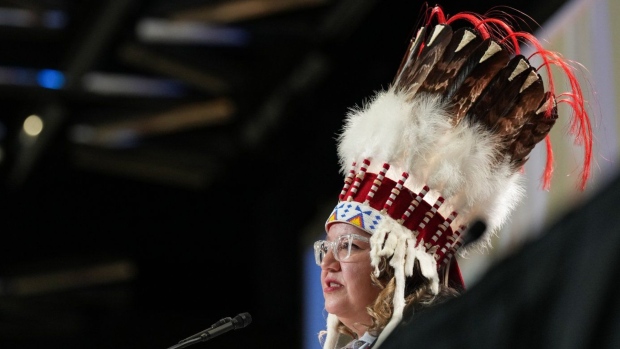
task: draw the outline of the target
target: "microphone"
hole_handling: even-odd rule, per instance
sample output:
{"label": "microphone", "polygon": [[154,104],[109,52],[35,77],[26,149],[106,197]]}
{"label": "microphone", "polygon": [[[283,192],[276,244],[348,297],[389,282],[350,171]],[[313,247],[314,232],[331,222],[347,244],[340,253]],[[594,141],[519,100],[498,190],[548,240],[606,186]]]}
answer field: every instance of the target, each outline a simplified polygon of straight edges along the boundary
{"label": "microphone", "polygon": [[202,331],[182,340],[178,343],[168,348],[169,349],[179,349],[200,342],[209,340],[234,329],[238,329],[246,327],[251,323],[252,319],[249,313],[245,312],[239,314],[233,318],[227,317],[220,320],[207,329]]}
{"label": "microphone", "polygon": [[487,230],[487,226],[485,222],[479,219],[471,225],[462,238],[462,243],[461,248],[463,248],[478,240],[483,234]]}
{"label": "microphone", "polygon": [[213,328],[221,326],[228,322],[232,321],[232,317],[226,317],[222,319],[221,319],[215,323],[210,327],[209,328],[191,336],[180,341],[179,342],[179,343],[183,343],[195,338],[199,337],[207,331],[213,329]]}

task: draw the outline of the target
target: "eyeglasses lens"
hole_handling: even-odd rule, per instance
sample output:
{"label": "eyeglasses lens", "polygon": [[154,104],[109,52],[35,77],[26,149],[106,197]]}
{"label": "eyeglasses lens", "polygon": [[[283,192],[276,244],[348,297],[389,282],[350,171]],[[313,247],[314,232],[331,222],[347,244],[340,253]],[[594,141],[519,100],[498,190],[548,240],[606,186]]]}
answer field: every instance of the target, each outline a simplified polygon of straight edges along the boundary
{"label": "eyeglasses lens", "polygon": [[344,236],[340,236],[336,242],[337,244],[336,259],[339,261],[343,261],[349,258],[351,251],[351,241],[354,237],[347,235],[342,235]]}

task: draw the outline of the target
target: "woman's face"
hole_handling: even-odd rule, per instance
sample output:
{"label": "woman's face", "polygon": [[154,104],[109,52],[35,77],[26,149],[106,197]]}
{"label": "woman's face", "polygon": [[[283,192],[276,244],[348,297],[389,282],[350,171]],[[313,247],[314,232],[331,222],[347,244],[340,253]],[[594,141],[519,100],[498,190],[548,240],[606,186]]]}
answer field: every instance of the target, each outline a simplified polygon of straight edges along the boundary
{"label": "woman's face", "polygon": [[[348,327],[359,335],[364,334],[366,327],[355,325],[360,323],[367,326],[371,325],[371,319],[365,308],[372,304],[378,296],[380,289],[372,284],[370,276],[373,270],[370,261],[370,243],[354,239],[352,247],[354,253],[345,261],[336,261],[331,250],[325,256],[321,264],[321,280],[325,303],[325,309],[330,313],[335,315]],[[334,223],[329,228],[326,240],[335,241],[340,236],[353,233],[369,238],[371,235],[352,225],[344,223]]]}

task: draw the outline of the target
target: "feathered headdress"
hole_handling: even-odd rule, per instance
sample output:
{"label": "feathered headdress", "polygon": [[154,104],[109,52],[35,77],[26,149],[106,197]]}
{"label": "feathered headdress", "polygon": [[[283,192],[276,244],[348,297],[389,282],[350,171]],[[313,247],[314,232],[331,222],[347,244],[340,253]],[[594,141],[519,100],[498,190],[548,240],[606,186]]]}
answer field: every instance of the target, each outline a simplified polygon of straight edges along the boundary
{"label": "feathered headdress", "polygon": [[[326,227],[337,221],[355,225],[371,234],[371,256],[376,275],[381,257],[388,257],[396,278],[393,316],[379,338],[384,339],[401,319],[404,306],[405,278],[412,275],[415,260],[419,262],[422,274],[432,282],[433,291],[437,292],[440,272],[454,285],[465,287],[454,256],[461,245],[461,235],[472,222],[481,219],[488,225],[485,234],[473,245],[489,245],[491,236],[500,229],[525,192],[521,182],[523,166],[534,146],[545,138],[547,149],[547,163],[543,178],[543,187],[549,189],[553,160],[548,134],[558,117],[557,103],[567,103],[572,109],[571,136],[585,148],[581,184],[582,190],[588,180],[592,145],[592,131],[581,90],[572,65],[557,53],[545,49],[532,34],[515,29],[505,18],[493,18],[466,12],[447,17],[439,6],[428,9],[425,23],[412,40],[390,87],[378,93],[364,107],[350,110],[338,140],[338,152],[345,183],[336,206],[326,223]],[[557,93],[551,67],[559,67],[570,85],[567,92]],[[325,348],[332,348],[336,337],[334,316],[330,313]],[[521,45],[534,51],[528,58],[521,53]],[[532,66],[532,56],[540,57],[541,66]],[[452,29],[457,20],[470,25]]]}

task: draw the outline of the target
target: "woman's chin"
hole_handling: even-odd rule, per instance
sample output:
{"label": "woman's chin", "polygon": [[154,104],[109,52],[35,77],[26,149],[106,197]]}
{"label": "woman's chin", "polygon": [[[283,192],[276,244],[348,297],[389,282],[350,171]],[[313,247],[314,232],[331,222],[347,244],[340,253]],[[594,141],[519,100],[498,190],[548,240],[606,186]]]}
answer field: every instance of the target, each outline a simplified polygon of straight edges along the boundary
{"label": "woman's chin", "polygon": [[326,298],[325,301],[325,309],[328,313],[336,315],[340,314],[343,309],[347,309],[347,305],[343,304],[342,302],[336,299],[332,299]]}

